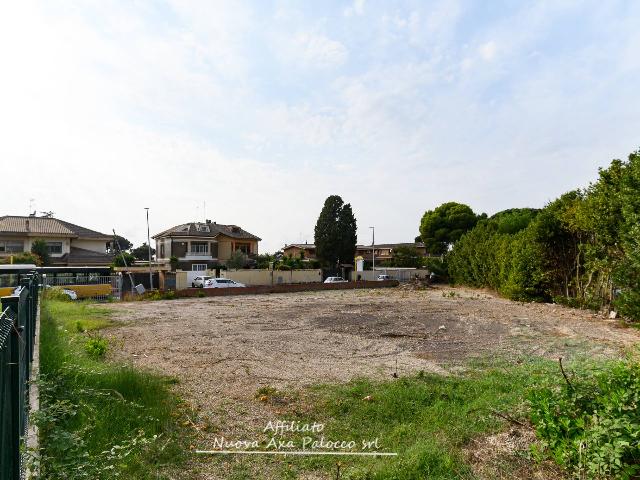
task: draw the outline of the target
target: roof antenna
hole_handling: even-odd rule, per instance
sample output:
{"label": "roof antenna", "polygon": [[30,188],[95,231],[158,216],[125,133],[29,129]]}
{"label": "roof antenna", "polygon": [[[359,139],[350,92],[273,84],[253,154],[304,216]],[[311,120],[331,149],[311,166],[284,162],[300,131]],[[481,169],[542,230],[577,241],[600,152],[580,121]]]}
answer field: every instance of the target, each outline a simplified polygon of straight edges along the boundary
{"label": "roof antenna", "polygon": [[29,206],[28,213],[29,211],[29,216],[35,216],[36,212],[34,209],[33,211],[35,200],[34,198],[30,198],[29,201]]}

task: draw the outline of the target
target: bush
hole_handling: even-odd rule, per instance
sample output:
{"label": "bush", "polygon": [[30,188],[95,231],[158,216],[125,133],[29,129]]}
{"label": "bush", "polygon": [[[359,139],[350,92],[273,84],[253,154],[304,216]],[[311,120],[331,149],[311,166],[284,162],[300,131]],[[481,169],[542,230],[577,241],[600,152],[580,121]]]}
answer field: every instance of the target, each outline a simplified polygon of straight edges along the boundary
{"label": "bush", "polygon": [[37,254],[26,252],[11,256],[11,263],[16,264],[34,264],[37,266],[41,266],[43,262],[41,258]]}
{"label": "bush", "polygon": [[44,289],[43,297],[50,300],[67,301],[71,300],[69,296],[65,294],[63,288],[54,286],[54,287]]}
{"label": "bush", "polygon": [[90,357],[97,358],[103,358],[108,350],[108,341],[105,337],[97,336],[89,339],[85,344],[85,350]]}
{"label": "bush", "polygon": [[586,372],[565,381],[560,385],[545,385],[530,392],[531,419],[543,444],[559,464],[572,470],[582,478],[600,478],[606,476],[625,479],[636,478],[640,471],[640,364],[637,360],[629,359],[609,364],[602,370]]}

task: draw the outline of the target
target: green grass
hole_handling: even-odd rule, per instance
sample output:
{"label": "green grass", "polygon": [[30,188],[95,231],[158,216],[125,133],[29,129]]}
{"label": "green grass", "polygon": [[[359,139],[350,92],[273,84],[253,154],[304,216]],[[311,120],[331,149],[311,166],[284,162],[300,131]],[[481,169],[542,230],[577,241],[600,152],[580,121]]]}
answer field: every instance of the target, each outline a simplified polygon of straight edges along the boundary
{"label": "green grass", "polygon": [[[526,417],[525,399],[527,391],[556,367],[552,363],[536,362],[523,365],[489,368],[483,367],[459,377],[424,374],[382,382],[360,379],[344,385],[327,385],[314,387],[305,393],[287,395],[292,400],[279,418],[311,423],[315,421],[326,424],[322,434],[310,434],[315,438],[322,436],[331,440],[355,440],[359,445],[353,450],[362,451],[361,441],[379,439],[379,451],[398,452],[399,457],[340,457],[342,479],[375,480],[444,479],[463,479],[474,478],[464,454],[472,439],[507,429],[508,423],[494,413],[500,412],[522,420]],[[323,470],[335,473],[337,457],[300,457],[280,462],[280,478],[295,478],[303,471]],[[264,388],[256,396],[264,402],[266,394],[276,410],[286,394]],[[299,444],[305,434],[291,434],[283,436]],[[273,466],[271,458],[263,460]]]}
{"label": "green grass", "polygon": [[97,338],[97,331],[113,324],[109,317],[109,311],[91,304],[46,300],[42,301],[40,346],[41,396],[41,410],[34,415],[40,429],[42,456],[41,472],[44,479],[100,479],[104,478],[151,479],[165,478],[157,472],[174,468],[184,460],[185,454],[184,432],[178,426],[184,406],[170,390],[172,380],[127,366],[117,365],[87,352],[85,346],[89,340]]}

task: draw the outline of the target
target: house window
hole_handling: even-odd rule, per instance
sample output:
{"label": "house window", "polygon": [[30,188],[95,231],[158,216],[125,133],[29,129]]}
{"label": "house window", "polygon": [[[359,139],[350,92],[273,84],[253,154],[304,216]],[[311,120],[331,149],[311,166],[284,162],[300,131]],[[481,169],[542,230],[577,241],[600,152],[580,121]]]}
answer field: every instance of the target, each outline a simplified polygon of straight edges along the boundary
{"label": "house window", "polygon": [[0,253],[19,253],[23,252],[23,242],[11,241],[0,241]]}
{"label": "house window", "polygon": [[47,250],[49,254],[62,254],[62,242],[46,242]]}
{"label": "house window", "polygon": [[192,242],[191,245],[191,253],[204,254],[208,253],[208,243],[200,243]]}
{"label": "house window", "polygon": [[209,226],[207,225],[203,225],[197,224],[196,226],[196,230],[199,232],[210,232]]}
{"label": "house window", "polygon": [[162,243],[160,246],[160,258],[165,258],[165,245]]}
{"label": "house window", "polygon": [[248,244],[236,244],[237,250],[240,250],[243,254],[248,255],[250,252],[250,245]]}
{"label": "house window", "polygon": [[207,269],[207,264],[192,264],[192,271],[206,271]]}

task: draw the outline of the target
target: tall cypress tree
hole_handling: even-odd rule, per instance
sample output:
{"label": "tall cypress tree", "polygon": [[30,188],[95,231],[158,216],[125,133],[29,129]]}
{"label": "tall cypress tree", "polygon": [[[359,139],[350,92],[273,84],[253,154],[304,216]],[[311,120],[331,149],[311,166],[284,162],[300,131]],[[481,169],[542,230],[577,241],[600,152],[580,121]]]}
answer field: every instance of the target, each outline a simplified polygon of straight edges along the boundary
{"label": "tall cypress tree", "polygon": [[343,202],[339,195],[331,195],[326,199],[322,210],[316,224],[314,234],[314,242],[316,246],[316,254],[317,258],[328,265],[332,266],[336,264],[338,259],[339,251],[338,219],[343,206]]}
{"label": "tall cypress tree", "polygon": [[356,233],[356,221],[350,204],[345,205],[340,196],[332,195],[326,199],[315,227],[316,257],[328,266],[334,266],[339,263],[351,263],[354,257],[357,238]]}
{"label": "tall cypress tree", "polygon": [[350,204],[345,204],[338,214],[339,250],[338,255],[340,263],[352,263],[354,259],[356,249],[357,237],[357,224]]}

